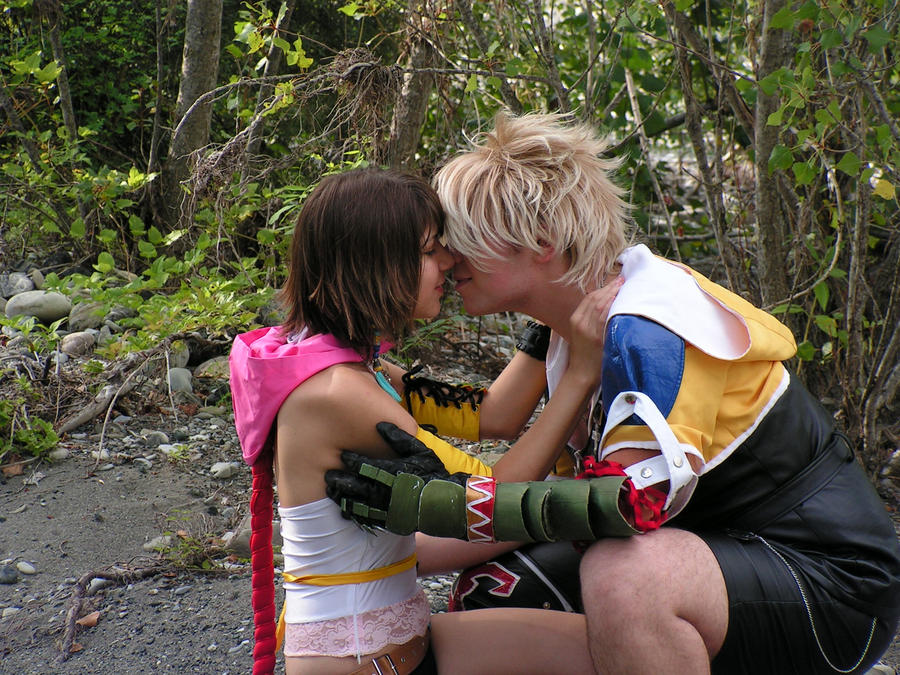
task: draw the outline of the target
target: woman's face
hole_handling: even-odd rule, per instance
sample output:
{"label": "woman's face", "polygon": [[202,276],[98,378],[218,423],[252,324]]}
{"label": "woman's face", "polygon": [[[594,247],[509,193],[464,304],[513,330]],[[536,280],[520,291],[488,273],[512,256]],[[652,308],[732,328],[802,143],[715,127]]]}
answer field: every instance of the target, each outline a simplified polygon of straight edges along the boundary
{"label": "woman's face", "polygon": [[416,305],[413,312],[413,318],[431,318],[437,315],[440,311],[441,298],[444,291],[445,276],[447,272],[453,265],[453,258],[445,247],[438,241],[437,230],[434,226],[430,226],[423,235],[422,245],[421,274]]}

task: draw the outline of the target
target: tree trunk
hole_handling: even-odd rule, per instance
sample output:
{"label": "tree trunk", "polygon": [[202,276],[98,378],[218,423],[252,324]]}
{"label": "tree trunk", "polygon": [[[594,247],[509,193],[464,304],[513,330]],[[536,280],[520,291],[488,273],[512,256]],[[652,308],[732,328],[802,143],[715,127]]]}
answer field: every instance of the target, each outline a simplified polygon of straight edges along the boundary
{"label": "tree trunk", "polygon": [[433,84],[433,75],[429,72],[421,72],[421,70],[431,68],[434,64],[436,54],[428,33],[434,29],[434,22],[420,9],[418,0],[410,0],[407,11],[408,29],[408,61],[401,88],[394,105],[389,138],[386,150],[385,163],[396,169],[408,169],[414,162],[427,110],[427,103]]}
{"label": "tree trunk", "polygon": [[[778,187],[779,171],[770,174],[768,167],[769,158],[779,138],[780,126],[767,126],[768,116],[779,108],[781,100],[778,92],[768,95],[758,87],[755,117],[754,139],[755,143],[756,202],[760,291],[762,304],[768,306],[781,301],[789,295],[788,277],[790,268],[788,262],[788,215]],[[758,82],[781,67],[790,64],[792,53],[789,33],[781,28],[772,29],[769,25],[771,18],[788,3],[784,0],[765,0],[763,7],[764,14],[761,35],[759,67],[757,74]]]}
{"label": "tree trunk", "polygon": [[207,145],[209,140],[212,111],[212,99],[191,109],[199,97],[214,88],[217,80],[221,35],[222,12],[223,6],[222,0],[188,0],[180,84],[175,113],[175,131],[169,149],[168,158],[164,172],[165,186],[165,202],[169,211],[167,219],[171,225],[178,221],[181,201],[180,183],[189,175],[189,158],[191,154]]}

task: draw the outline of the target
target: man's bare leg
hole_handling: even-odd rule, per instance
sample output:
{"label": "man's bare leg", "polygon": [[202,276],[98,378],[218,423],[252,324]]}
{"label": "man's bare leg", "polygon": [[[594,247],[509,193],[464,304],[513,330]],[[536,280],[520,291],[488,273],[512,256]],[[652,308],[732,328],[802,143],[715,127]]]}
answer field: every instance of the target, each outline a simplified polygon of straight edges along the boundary
{"label": "man's bare leg", "polygon": [[609,539],[595,543],[586,553],[581,566],[582,593],[588,628],[588,642],[597,672],[609,675],[624,673],[631,675],[667,673],[695,675],[708,672],[711,658],[719,651],[725,638],[728,622],[728,598],[723,576],[713,553],[699,537],[683,530],[665,528],[647,534],[624,539]]}

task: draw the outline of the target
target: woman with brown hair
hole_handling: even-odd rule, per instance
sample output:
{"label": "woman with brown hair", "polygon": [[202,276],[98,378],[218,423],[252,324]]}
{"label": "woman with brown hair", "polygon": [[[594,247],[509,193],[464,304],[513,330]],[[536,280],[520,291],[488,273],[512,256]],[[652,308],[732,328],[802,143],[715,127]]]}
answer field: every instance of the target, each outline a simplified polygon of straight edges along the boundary
{"label": "woman with brown hair", "polygon": [[435,659],[442,672],[555,672],[565,652],[567,671],[584,672],[590,669],[583,616],[537,610],[499,609],[431,617],[427,600],[416,584],[415,538],[362,528],[342,517],[338,506],[325,496],[324,472],[341,467],[341,451],[347,448],[378,459],[394,456],[390,446],[375,428],[383,420],[418,438],[436,451],[450,472],[463,471],[515,482],[545,477],[600,377],[602,324],[616,288],[590,295],[571,316],[573,353],[554,397],[534,425],[491,470],[418,426],[416,417],[438,427],[442,434],[473,438],[499,436],[525,421],[504,417],[496,403],[538,399],[542,390],[509,386],[517,369],[542,368],[542,364],[522,353],[514,358],[510,370],[487,390],[419,385],[380,360],[386,348],[405,334],[414,318],[431,318],[439,312],[445,277],[454,260],[440,242],[445,216],[435,193],[424,180],[394,172],[366,168],[324,178],[305,202],[294,232],[288,278],[282,293],[288,314],[283,326],[259,329],[236,337],[230,359],[235,420],[245,460],[253,466],[253,600],[256,623],[255,674],[274,670],[276,641],[271,541],[272,472],[277,480],[285,565],[285,606],[283,615],[286,673],[434,672]]}

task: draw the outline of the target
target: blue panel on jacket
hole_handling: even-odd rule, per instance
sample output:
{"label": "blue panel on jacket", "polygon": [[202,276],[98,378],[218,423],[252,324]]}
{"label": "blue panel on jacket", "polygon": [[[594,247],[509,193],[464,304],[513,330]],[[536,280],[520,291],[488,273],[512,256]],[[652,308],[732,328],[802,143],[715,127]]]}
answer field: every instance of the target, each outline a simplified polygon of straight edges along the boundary
{"label": "blue panel on jacket", "polygon": [[[648,319],[632,315],[616,315],[607,324],[602,381],[603,410],[606,414],[615,396],[624,391],[637,391],[647,394],[654,402],[664,417],[668,416],[674,404],[681,384],[684,366],[685,352],[684,341],[678,336],[662,326]],[[625,424],[644,424],[633,416]]]}

